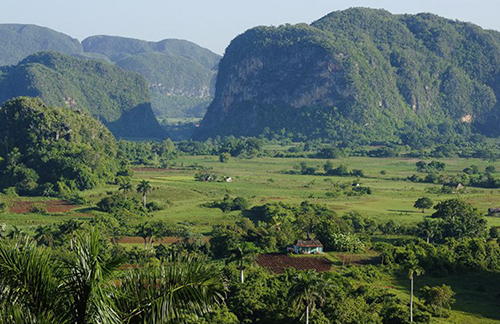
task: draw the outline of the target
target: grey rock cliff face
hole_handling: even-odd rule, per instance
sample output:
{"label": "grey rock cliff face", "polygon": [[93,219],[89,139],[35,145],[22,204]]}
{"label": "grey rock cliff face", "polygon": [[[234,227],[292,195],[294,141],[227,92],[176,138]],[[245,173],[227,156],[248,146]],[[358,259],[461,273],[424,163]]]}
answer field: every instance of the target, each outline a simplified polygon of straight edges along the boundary
{"label": "grey rock cliff face", "polygon": [[483,30],[472,24],[454,21],[428,14],[396,16],[382,10],[355,8],[330,14],[310,25],[303,24],[274,27],[256,27],[233,39],[220,63],[216,84],[215,97],[194,137],[199,140],[220,135],[257,136],[266,131],[279,132],[284,129],[305,138],[337,138],[345,135],[344,129],[360,131],[375,141],[400,140],[399,133],[408,125],[418,125],[426,130],[443,123],[457,128],[499,137],[500,105],[496,97],[500,94],[500,32]]}

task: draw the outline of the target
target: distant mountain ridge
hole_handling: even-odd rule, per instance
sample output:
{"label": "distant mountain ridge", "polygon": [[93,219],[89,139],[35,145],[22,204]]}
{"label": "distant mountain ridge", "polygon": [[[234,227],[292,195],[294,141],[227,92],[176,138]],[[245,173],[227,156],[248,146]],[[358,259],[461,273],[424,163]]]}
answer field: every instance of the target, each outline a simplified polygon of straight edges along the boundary
{"label": "distant mountain ridge", "polygon": [[193,43],[184,40],[168,39],[157,42],[151,42],[128,38],[113,36],[92,36],[86,39],[81,43],[76,39],[48,28],[33,25],[13,24],[0,24],[0,66],[7,65],[15,65],[29,55],[43,51],[54,51],[82,58],[93,58],[112,62],[124,69],[136,72],[144,76],[153,95],[152,102],[155,113],[159,118],[170,117],[202,117],[214,94],[215,88],[215,77],[220,56]]}
{"label": "distant mountain ridge", "polygon": [[29,56],[16,65],[0,68],[0,102],[4,102],[12,98],[22,96],[38,97],[50,105],[77,110],[87,111],[94,117],[104,122],[117,138],[151,138],[162,139],[166,138],[166,134],[154,117],[150,105],[151,99],[147,84],[143,77],[133,72],[125,71],[114,65],[101,61],[77,58],[54,52],[41,52]]}
{"label": "distant mountain ridge", "polygon": [[406,15],[393,15],[387,11],[362,8],[353,8],[349,10],[334,12],[309,25],[305,24],[253,28],[233,39],[220,63],[215,96],[195,137],[199,140],[219,135],[252,136],[269,133],[289,133],[300,139],[323,138],[340,141],[412,143],[413,139],[432,136],[436,134],[450,137],[476,133],[499,137],[500,105],[497,99],[500,94],[500,33],[483,29],[473,24],[450,20],[430,14]]}
{"label": "distant mountain ridge", "polygon": [[167,39],[157,42],[152,42],[114,36],[92,36],[82,41],[85,52],[90,53],[98,53],[104,55],[124,69],[134,71],[142,75],[148,80],[153,96],[153,108],[157,117],[202,117],[214,94],[215,88],[215,80],[220,56],[208,50],[188,41],[175,39]]}

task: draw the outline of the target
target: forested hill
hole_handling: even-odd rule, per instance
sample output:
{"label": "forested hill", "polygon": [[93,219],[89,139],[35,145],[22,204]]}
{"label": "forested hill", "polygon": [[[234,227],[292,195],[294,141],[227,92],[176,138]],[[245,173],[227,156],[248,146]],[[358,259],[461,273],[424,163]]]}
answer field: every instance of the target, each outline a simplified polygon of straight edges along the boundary
{"label": "forested hill", "polygon": [[67,54],[84,55],[82,46],[78,40],[64,34],[51,29],[34,25],[14,24],[0,24],[0,66],[7,65],[12,65],[16,64],[27,56],[40,51],[52,50]]}
{"label": "forested hill", "polygon": [[220,56],[189,41],[174,39],[167,39],[157,42],[153,42],[114,36],[92,36],[86,39],[81,43],[76,39],[48,28],[33,25],[15,24],[0,24],[0,66],[15,65],[28,56],[41,51],[53,51],[84,58],[93,58],[115,63],[121,68],[139,73],[145,77],[152,92],[152,103],[155,114],[159,117],[202,117],[213,97],[215,89],[215,80]]}
{"label": "forested hill", "polygon": [[107,128],[82,111],[74,112],[67,109],[56,108],[48,106],[39,98],[20,97],[5,102],[0,107],[0,143],[2,147],[0,154],[0,189],[14,188],[16,193],[24,195],[37,195],[50,196],[58,194],[67,194],[77,190],[91,189],[101,184],[114,181],[119,169],[117,158],[117,143]]}
{"label": "forested hill", "polygon": [[98,53],[104,55],[121,67],[128,70],[134,71],[142,75],[147,79],[153,95],[153,109],[158,117],[203,117],[206,108],[212,99],[215,88],[215,80],[220,56],[208,50],[188,41],[175,39],[167,39],[157,42],[151,42],[129,38],[110,36],[92,36],[82,41],[85,52],[90,53]]}
{"label": "forested hill", "polygon": [[387,11],[361,8],[354,8],[344,11],[334,12],[311,24],[287,25],[276,27],[256,27],[235,38],[228,47],[219,67],[215,97],[195,137],[199,139],[219,135],[254,135],[274,133],[287,134],[296,138],[320,138],[365,143],[393,141],[407,144],[437,136],[452,138],[476,133],[499,136],[500,105],[496,99],[500,94],[500,33],[483,29],[473,24],[450,20],[430,14],[406,15],[393,15]]}
{"label": "forested hill", "polygon": [[147,84],[143,77],[135,73],[126,71],[107,63],[100,61],[77,58],[54,52],[41,52],[27,57],[17,65],[0,68],[0,104],[14,97],[23,96],[40,97],[48,104],[78,110],[87,110],[93,116],[103,121],[117,137],[132,138],[165,138],[166,134],[155,119],[150,106],[151,99]]}

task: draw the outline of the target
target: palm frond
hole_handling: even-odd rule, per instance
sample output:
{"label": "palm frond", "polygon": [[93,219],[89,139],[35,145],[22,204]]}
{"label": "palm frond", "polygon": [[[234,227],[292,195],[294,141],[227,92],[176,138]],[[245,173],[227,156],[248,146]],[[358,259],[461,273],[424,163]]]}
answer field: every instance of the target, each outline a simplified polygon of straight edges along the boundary
{"label": "palm frond", "polygon": [[205,262],[187,256],[181,260],[171,261],[159,267],[132,270],[124,277],[119,286],[120,295],[117,301],[117,305],[126,318],[126,323],[166,323],[172,321],[183,322],[186,314],[202,315],[212,310],[214,306],[222,302],[224,289],[217,271]]}

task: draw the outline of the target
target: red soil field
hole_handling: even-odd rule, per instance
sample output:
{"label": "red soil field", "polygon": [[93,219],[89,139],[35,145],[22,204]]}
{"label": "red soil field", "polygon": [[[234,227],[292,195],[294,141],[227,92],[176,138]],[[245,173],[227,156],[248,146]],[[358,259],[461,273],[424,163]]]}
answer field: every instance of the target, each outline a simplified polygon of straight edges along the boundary
{"label": "red soil field", "polygon": [[257,262],[261,267],[266,268],[276,273],[283,273],[286,268],[294,268],[298,270],[310,270],[314,269],[318,272],[323,272],[331,270],[331,263],[326,258],[318,257],[291,257],[286,254],[262,254],[257,257]]}
{"label": "red soil field", "polygon": [[22,214],[29,213],[34,204],[46,206],[45,207],[49,213],[67,212],[79,207],[80,206],[72,205],[66,201],[60,200],[54,200],[52,201],[39,202],[25,201],[17,201],[13,202],[11,207],[9,208],[9,212]]}
{"label": "red soil field", "polygon": [[[131,243],[137,243],[144,244],[144,242],[143,238],[139,237],[123,237],[118,240],[118,243],[126,243],[124,244]],[[154,244],[171,244],[176,242],[180,240],[180,238],[176,237],[164,237],[162,240],[158,241],[155,240]]]}

